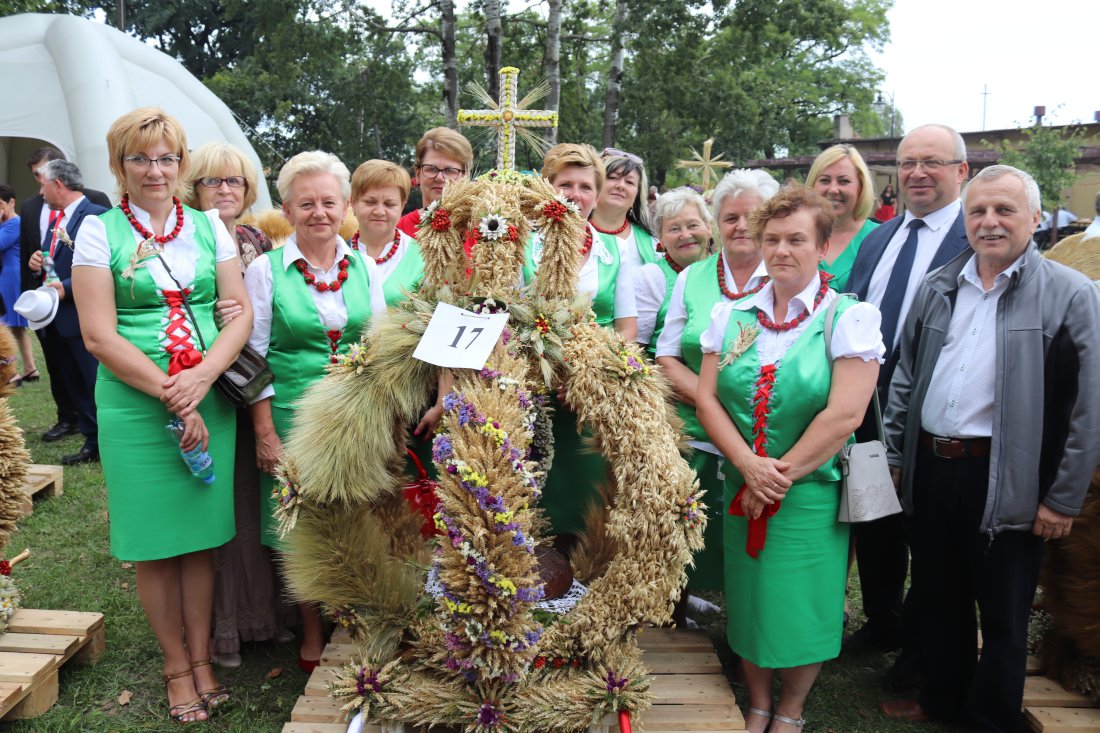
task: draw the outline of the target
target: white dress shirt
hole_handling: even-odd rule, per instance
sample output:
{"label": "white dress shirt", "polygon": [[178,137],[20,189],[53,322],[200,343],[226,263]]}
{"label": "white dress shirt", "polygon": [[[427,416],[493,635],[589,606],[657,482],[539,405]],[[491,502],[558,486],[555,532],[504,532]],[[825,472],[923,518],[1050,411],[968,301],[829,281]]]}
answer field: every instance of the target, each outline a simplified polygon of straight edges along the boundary
{"label": "white dress shirt", "polygon": [[[337,278],[340,260],[345,256],[357,258],[366,266],[370,287],[371,327],[373,328],[387,314],[381,278],[373,259],[352,250],[343,240],[339,240],[337,254],[328,270],[315,266],[301,253],[296,241],[296,234],[292,234],[284,246],[254,261],[245,273],[245,283],[253,308],[253,328],[247,344],[266,357],[270,344],[273,292],[272,267],[276,264],[286,271],[293,267],[296,260],[306,259],[308,270],[319,281],[331,281]],[[342,330],[347,324],[347,310],[342,289],[321,291],[311,286],[309,292],[319,316],[319,330]],[[272,396],[276,392],[270,385],[253,401],[258,401]]]}
{"label": "white dress shirt", "polygon": [[[593,240],[592,247],[588,257],[580,269],[578,277],[577,292],[595,298],[600,288],[598,263],[610,264],[613,260],[613,254],[604,243],[604,238],[588,223],[588,231],[592,234]],[[620,247],[620,267],[615,285],[614,308],[613,319],[633,318],[638,316],[635,294],[636,269],[623,255]],[[533,233],[532,257],[537,268],[541,262],[543,245],[540,232]]]}
{"label": "white dress shirt", "polygon": [[633,224],[629,224],[624,234],[628,234],[625,238],[621,238],[617,235],[613,235],[619,247],[621,262],[629,262],[636,270],[643,265],[643,261],[638,250],[637,241],[634,232],[634,228]]}
{"label": "white dress shirt", "polygon": [[[656,357],[667,356],[682,357],[681,342],[687,318],[684,294],[688,272],[692,267],[702,266],[701,262],[686,267],[678,276],[672,292],[665,320],[665,325],[658,339],[655,352]],[[767,277],[767,270],[762,260],[742,290],[746,291],[755,288],[763,278]],[[725,282],[736,287],[733,275],[725,257],[723,257],[725,276]],[[729,302],[723,294],[723,302]],[[711,266],[708,262],[707,267]]]}
{"label": "white dress shirt", "polygon": [[910,211],[906,212],[900,226],[886,247],[871,277],[866,300],[877,307],[881,306],[895,264],[902,248],[909,235],[909,221],[919,218],[926,224],[917,231],[917,247],[905,294],[894,333],[900,336],[908,311],[936,253],[961,210],[961,201],[957,199],[946,206],[924,217],[916,217]]}
{"label": "white dress shirt", "polygon": [[667,291],[667,282],[664,271],[658,263],[649,263],[639,266],[635,283],[636,302],[638,314],[638,329],[637,342],[641,344],[649,344],[656,326],[657,315],[665,299]]}
{"label": "white dress shirt", "polygon": [[[373,262],[375,263],[380,280],[380,282],[385,282],[388,278],[397,268],[410,247],[417,247],[416,240],[404,233],[399,231],[399,241],[398,248],[392,257],[380,265],[366,253],[365,245],[360,241],[360,252]],[[382,248],[382,255],[388,252],[392,244],[392,239]]]}
{"label": "white dress shirt", "polygon": [[[877,308],[869,303],[860,302],[837,315],[832,334],[831,352],[834,359],[854,357],[867,361],[874,359],[882,363],[885,352],[880,330],[881,319]],[[711,324],[701,337],[700,343],[703,353],[722,353],[730,317],[734,310],[747,311],[757,307],[770,319],[774,321],[774,286],[770,281],[755,295],[733,302],[728,301],[715,305],[712,311]],[[784,332],[761,328],[755,342],[760,363],[764,366],[777,363],[805,331],[813,320],[812,315],[793,328]],[[820,286],[820,278],[813,278],[807,286],[789,302],[785,320],[790,320],[807,311],[814,315],[813,302]],[[818,307],[818,311],[825,309],[839,296],[830,289]]]}
{"label": "white dress shirt", "polygon": [[997,342],[996,315],[999,299],[1008,287],[1011,277],[1022,265],[1023,255],[995,278],[993,287],[986,291],[977,272],[977,257],[973,256],[966,264],[958,277],[959,288],[942,349],[931,377],[921,413],[922,430],[937,436],[960,438],[991,437],[992,431]]}

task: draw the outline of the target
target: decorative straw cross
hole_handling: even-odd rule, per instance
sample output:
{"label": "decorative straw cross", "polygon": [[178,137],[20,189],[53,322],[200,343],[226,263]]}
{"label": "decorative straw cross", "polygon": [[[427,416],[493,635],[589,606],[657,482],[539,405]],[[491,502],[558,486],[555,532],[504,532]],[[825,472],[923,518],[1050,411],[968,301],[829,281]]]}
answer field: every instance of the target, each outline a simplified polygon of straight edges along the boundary
{"label": "decorative straw cross", "polygon": [[704,192],[710,190],[710,180],[712,176],[717,180],[719,176],[717,169],[722,168],[729,168],[734,165],[730,162],[722,160],[723,154],[711,155],[714,139],[710,138],[704,142],[702,156],[692,148],[693,160],[681,160],[676,163],[676,168],[697,168],[702,170],[702,187]]}
{"label": "decorative straw cross", "polygon": [[496,170],[515,170],[516,128],[544,128],[557,127],[558,115],[557,111],[524,109],[527,99],[517,103],[517,83],[519,71],[516,67],[505,67],[500,69],[500,81],[501,99],[489,109],[475,110],[459,110],[457,120],[459,124],[469,126],[496,127],[497,147]]}

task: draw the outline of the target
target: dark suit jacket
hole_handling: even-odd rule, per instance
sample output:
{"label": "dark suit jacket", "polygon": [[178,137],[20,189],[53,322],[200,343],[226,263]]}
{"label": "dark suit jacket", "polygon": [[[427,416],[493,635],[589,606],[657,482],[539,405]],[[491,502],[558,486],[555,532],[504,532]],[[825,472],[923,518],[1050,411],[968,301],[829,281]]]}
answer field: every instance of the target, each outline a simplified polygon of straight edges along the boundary
{"label": "dark suit jacket", "polygon": [[[872,276],[875,271],[888,244],[902,224],[905,216],[896,216],[867,234],[858,251],[849,277],[847,290],[855,294],[862,300],[866,300]],[[969,246],[964,223],[964,214],[961,210],[945,235],[928,268],[929,273],[948,263]],[[885,362],[879,370],[878,385],[881,407],[885,409],[889,386],[898,358],[902,327],[898,328],[895,339],[898,343],[885,357]],[[858,440],[870,440],[878,437],[871,414],[873,407],[869,406],[867,416],[862,427],[856,434]]]}
{"label": "dark suit jacket", "polygon": [[[80,329],[75,302],[72,296],[71,279],[72,265],[74,250],[62,243],[57,244],[54,254],[55,272],[65,290],[65,298],[60,301],[57,313],[51,325],[62,336],[66,338],[80,336]],[[85,217],[97,215],[107,211],[106,207],[93,203],[86,196],[75,209],[71,218],[64,222],[64,228],[70,239],[75,242],[80,227]]]}
{"label": "dark suit jacket", "polygon": [[[44,236],[39,222],[44,201],[40,194],[25,200],[21,207],[20,240],[21,291],[33,290],[41,285],[41,280],[33,275],[27,263],[34,252],[41,249]],[[86,188],[83,193],[89,201],[106,209],[113,206],[104,192]],[[65,227],[71,238],[73,231]]]}

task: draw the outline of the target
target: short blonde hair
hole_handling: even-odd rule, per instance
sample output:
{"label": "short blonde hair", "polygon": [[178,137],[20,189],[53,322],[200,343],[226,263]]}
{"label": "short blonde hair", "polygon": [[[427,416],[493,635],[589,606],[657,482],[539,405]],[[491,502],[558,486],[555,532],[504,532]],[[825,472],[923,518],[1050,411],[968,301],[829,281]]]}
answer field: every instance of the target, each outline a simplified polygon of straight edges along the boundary
{"label": "short blonde hair", "polygon": [[302,175],[326,173],[334,176],[340,185],[341,194],[346,201],[350,196],[350,172],[344,163],[333,154],[321,151],[307,151],[298,154],[289,159],[280,171],[277,181],[277,189],[281,200],[285,203],[290,195],[290,189],[293,182],[298,176]]}
{"label": "short blonde hair", "polygon": [[807,185],[812,188],[823,173],[828,167],[845,158],[851,161],[859,179],[860,185],[860,194],[853,213],[854,220],[863,220],[870,216],[875,204],[875,197],[871,175],[862,157],[856,148],[848,144],[837,144],[828,148],[818,155],[811,167],[807,177]]}
{"label": "short blonde hair", "polygon": [[429,150],[435,150],[447,157],[459,162],[466,168],[468,173],[473,160],[473,152],[470,142],[461,133],[446,127],[436,127],[425,132],[415,146],[415,159],[418,166],[422,163],[423,158]]}
{"label": "short blonde hair", "polygon": [[389,161],[373,159],[360,164],[351,176],[351,200],[357,200],[370,189],[393,186],[399,189],[401,196],[401,206],[407,202],[411,187],[410,175],[401,167]]}
{"label": "short blonde hair", "polygon": [[180,197],[185,204],[197,209],[199,205],[197,190],[198,181],[207,177],[226,177],[222,174],[236,175],[235,171],[245,178],[246,184],[242,205],[242,215],[253,206],[257,199],[258,176],[255,169],[241,150],[229,144],[211,142],[203,145],[194,151],[191,157],[190,175],[181,187]]}
{"label": "short blonde hair", "polygon": [[550,148],[545,155],[541,175],[551,181],[568,166],[576,166],[593,169],[595,175],[597,195],[603,189],[606,175],[604,164],[599,154],[591,145],[583,144],[561,143]]}
{"label": "short blonde hair", "polygon": [[758,245],[762,243],[764,230],[769,221],[788,217],[801,210],[808,210],[813,216],[815,229],[819,239],[818,247],[822,246],[830,239],[835,221],[832,204],[826,199],[811,188],[798,183],[783,186],[777,194],[752,209],[748,217],[748,231],[750,236]]}
{"label": "short blonde hair", "polygon": [[139,154],[164,140],[179,158],[177,185],[185,179],[189,171],[190,160],[183,126],[176,118],[156,107],[141,107],[124,114],[113,122],[106,135],[110,171],[116,176],[119,194],[126,194],[125,174],[123,158],[128,155]]}

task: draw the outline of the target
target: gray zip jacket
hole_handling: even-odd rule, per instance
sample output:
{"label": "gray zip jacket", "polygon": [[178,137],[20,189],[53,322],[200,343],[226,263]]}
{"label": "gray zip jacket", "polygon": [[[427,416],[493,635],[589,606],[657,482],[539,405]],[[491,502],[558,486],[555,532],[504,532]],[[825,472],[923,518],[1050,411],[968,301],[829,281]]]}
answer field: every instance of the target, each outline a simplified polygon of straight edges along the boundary
{"label": "gray zip jacket", "polygon": [[[1100,290],[1081,273],[1041,256],[1032,241],[1025,252],[1023,263],[998,301],[996,317],[996,377],[988,491],[980,531],[991,536],[1006,530],[1031,530],[1040,501],[1063,515],[1077,516],[1100,457]],[[891,382],[885,418],[885,432],[890,465],[902,467],[901,503],[908,514],[913,509],[913,482],[924,399],[948,329],[958,288],[958,276],[974,252],[969,248],[946,265],[928,274],[914,299],[901,340],[899,363]]]}

